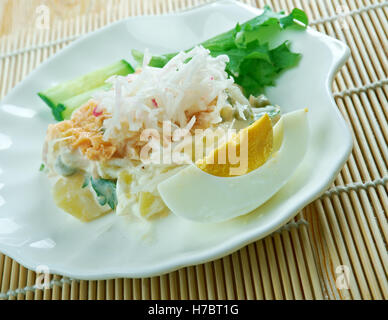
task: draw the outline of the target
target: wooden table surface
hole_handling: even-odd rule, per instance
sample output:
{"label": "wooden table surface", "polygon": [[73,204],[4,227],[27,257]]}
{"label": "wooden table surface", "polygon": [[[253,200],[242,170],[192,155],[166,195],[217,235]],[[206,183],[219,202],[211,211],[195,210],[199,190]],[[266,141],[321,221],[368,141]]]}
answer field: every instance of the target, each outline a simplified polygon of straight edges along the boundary
{"label": "wooden table surface", "polygon": [[0,37],[15,32],[21,28],[34,28],[44,12],[49,12],[49,18],[50,24],[59,19],[63,20],[74,16],[86,13],[99,11],[108,6],[111,1],[109,0],[0,0]]}

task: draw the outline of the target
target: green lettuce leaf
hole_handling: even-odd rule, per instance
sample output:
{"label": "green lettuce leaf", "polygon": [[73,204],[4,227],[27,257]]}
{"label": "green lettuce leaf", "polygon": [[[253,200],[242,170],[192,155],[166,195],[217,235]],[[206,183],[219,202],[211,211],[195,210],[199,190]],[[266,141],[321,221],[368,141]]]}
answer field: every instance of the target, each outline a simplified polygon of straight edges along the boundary
{"label": "green lettuce leaf", "polygon": [[[251,94],[256,95],[261,94],[266,86],[275,86],[275,81],[283,71],[296,66],[301,58],[301,54],[293,53],[290,49],[290,43],[287,41],[276,47],[271,47],[271,43],[281,31],[289,28],[302,30],[306,28],[308,24],[308,19],[304,11],[295,8],[288,16],[283,12],[275,13],[267,5],[263,13],[241,25],[237,24],[235,28],[206,41],[200,44],[209,50],[213,57],[224,54],[228,55],[230,60],[227,65],[226,70],[243,89],[246,96]],[[150,62],[150,66],[162,68],[168,61],[174,57],[177,53],[172,53],[158,56],[153,56]],[[144,56],[142,52],[133,49],[132,53],[136,61],[141,64]]]}

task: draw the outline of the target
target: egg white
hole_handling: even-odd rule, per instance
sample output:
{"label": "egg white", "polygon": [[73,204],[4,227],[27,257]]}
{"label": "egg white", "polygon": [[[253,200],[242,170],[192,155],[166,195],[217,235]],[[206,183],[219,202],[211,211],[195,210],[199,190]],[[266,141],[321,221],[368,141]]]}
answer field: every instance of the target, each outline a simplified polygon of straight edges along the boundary
{"label": "egg white", "polygon": [[274,128],[274,153],[263,166],[245,175],[227,178],[214,176],[203,171],[194,165],[187,167],[158,185],[158,190],[164,202],[174,214],[188,220],[205,223],[212,223],[225,221],[248,213],[262,205],[283,187],[295,172],[302,162],[307,150],[309,132],[307,114],[307,110],[299,110],[283,115]]}

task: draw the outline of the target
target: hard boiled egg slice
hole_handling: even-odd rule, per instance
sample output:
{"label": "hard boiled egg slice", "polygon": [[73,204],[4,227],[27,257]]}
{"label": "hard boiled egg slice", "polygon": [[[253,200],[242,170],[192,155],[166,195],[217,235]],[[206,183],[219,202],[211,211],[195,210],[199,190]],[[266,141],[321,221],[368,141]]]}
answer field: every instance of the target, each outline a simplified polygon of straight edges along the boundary
{"label": "hard boiled egg slice", "polygon": [[189,220],[206,223],[222,222],[248,213],[257,208],[269,199],[285,185],[302,162],[306,153],[309,133],[306,109],[284,114],[274,128],[274,152],[267,162],[257,169],[245,175],[234,177],[219,177],[208,174],[194,165],[184,169],[158,185],[159,192],[163,200],[170,210],[176,215]]}

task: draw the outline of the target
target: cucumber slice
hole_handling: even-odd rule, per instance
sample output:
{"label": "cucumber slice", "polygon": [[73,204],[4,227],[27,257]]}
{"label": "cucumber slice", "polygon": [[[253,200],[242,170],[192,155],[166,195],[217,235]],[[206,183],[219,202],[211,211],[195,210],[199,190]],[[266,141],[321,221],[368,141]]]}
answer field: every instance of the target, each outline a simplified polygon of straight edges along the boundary
{"label": "cucumber slice", "polygon": [[108,83],[98,88],[94,89],[93,89],[71,98],[58,105],[59,108],[63,110],[61,113],[62,117],[66,120],[70,119],[73,112],[88,101],[89,101],[94,93],[98,91],[103,91],[107,90],[111,88],[111,84]]}
{"label": "cucumber slice", "polygon": [[[115,75],[120,75],[124,76],[134,72],[134,70],[128,62],[124,60],[120,60],[120,61],[72,80],[64,82],[45,91],[38,94],[52,110],[55,119],[60,121],[64,119],[64,113],[66,109],[66,105],[65,102],[84,93],[89,92],[103,86],[108,78]],[[65,113],[68,117],[69,112]]]}

